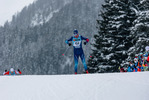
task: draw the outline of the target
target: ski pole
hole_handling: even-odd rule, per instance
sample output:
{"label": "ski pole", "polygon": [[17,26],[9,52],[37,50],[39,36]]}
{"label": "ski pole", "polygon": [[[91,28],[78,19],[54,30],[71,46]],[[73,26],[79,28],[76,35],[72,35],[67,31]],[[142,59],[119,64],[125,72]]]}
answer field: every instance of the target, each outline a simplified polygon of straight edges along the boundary
{"label": "ski pole", "polygon": [[62,55],[64,56],[66,52],[67,52],[69,47],[67,47],[67,48],[63,54]]}

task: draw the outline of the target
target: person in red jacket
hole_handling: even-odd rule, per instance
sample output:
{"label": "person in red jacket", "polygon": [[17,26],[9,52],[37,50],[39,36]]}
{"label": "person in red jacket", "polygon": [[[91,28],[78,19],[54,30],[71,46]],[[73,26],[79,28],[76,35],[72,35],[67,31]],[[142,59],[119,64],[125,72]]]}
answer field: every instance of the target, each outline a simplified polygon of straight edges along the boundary
{"label": "person in red jacket", "polygon": [[5,75],[9,75],[9,71],[5,70],[6,71],[2,74]]}
{"label": "person in red jacket", "polygon": [[20,74],[21,76],[22,72],[19,70],[20,69],[16,70],[15,71],[16,74]]}
{"label": "person in red jacket", "polygon": [[19,74],[22,74],[22,72],[18,69]]}
{"label": "person in red jacket", "polygon": [[120,69],[120,72],[126,72],[122,66]]}
{"label": "person in red jacket", "polygon": [[149,62],[149,53],[147,57],[147,62]]}

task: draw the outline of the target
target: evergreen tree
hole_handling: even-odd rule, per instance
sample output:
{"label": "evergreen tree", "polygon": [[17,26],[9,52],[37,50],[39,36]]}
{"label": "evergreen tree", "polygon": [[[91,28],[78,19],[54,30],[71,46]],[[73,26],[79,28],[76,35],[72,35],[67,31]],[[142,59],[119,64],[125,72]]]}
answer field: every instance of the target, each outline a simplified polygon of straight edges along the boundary
{"label": "evergreen tree", "polygon": [[105,0],[105,4],[102,6],[103,10],[102,10],[100,15],[101,17],[101,19],[97,20],[98,28],[98,34],[94,36],[95,40],[95,43],[93,43],[94,48],[92,53],[91,56],[92,56],[89,60],[88,67],[89,65],[89,71],[92,72],[109,72],[117,71],[118,69],[118,68],[122,62],[124,60],[128,57],[127,52],[128,49],[133,45],[130,41],[131,38],[129,37],[130,33],[130,28],[132,25],[133,20],[134,22],[135,17],[135,13],[132,9],[131,3],[132,4],[129,0]]}
{"label": "evergreen tree", "polygon": [[149,10],[149,1],[147,0],[140,0],[140,2],[138,6],[139,10],[141,11],[145,11]]}
{"label": "evergreen tree", "polygon": [[132,30],[130,36],[133,38],[131,42],[134,44],[128,51],[128,54],[129,56],[125,62],[125,65],[127,64],[126,62],[133,61],[135,54],[138,54],[145,51],[145,47],[148,46],[149,42],[149,38],[148,40],[149,34],[149,15],[148,17],[149,13],[149,1],[147,0],[141,0],[138,6],[137,16],[136,20],[134,20],[132,29],[130,30]]}

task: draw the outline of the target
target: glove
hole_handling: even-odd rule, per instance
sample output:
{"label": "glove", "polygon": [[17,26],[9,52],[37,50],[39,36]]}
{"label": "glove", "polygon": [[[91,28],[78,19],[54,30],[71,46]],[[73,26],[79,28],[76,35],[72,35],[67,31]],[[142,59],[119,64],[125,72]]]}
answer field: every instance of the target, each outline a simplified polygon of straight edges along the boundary
{"label": "glove", "polygon": [[84,42],[84,46],[85,45],[88,43]]}
{"label": "glove", "polygon": [[67,44],[70,46],[71,46],[71,43]]}

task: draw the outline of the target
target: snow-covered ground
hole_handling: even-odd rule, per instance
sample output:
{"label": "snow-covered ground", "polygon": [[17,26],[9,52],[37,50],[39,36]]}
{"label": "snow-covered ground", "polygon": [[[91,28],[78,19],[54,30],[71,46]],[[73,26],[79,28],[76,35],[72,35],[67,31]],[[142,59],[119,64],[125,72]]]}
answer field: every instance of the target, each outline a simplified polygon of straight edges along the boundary
{"label": "snow-covered ground", "polygon": [[91,74],[85,75],[87,74],[81,75],[57,75],[33,76],[0,76],[0,100],[149,100],[149,72],[138,72],[136,73],[121,73],[101,74]]}

